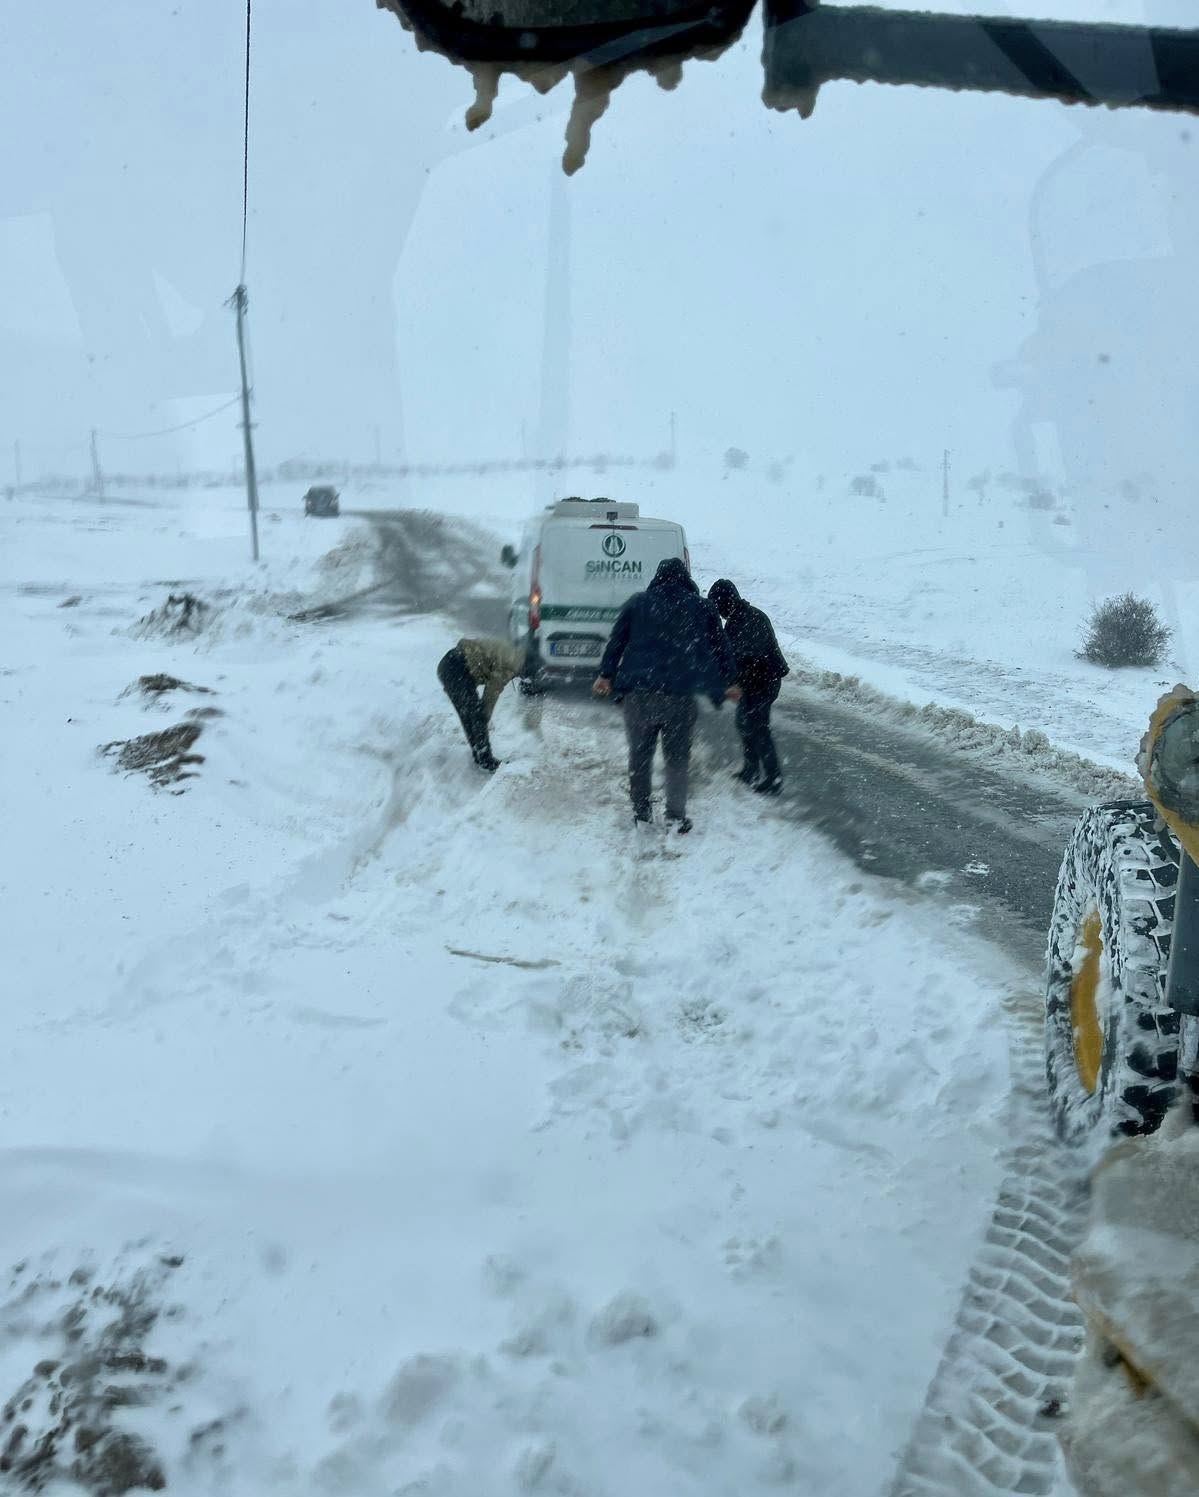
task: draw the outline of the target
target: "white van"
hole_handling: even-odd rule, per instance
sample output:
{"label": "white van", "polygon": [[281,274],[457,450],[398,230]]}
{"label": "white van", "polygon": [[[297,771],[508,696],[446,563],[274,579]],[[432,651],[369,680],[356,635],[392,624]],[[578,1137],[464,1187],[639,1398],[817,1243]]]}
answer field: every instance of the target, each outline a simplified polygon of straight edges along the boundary
{"label": "white van", "polygon": [[501,559],[515,571],[508,626],[510,640],[526,649],[525,688],[596,672],[614,621],[627,599],[649,585],[661,560],[678,557],[691,570],[684,528],[676,522],[640,516],[638,504],[599,499],[568,498],[558,501],[526,525],[518,551],[505,545]]}

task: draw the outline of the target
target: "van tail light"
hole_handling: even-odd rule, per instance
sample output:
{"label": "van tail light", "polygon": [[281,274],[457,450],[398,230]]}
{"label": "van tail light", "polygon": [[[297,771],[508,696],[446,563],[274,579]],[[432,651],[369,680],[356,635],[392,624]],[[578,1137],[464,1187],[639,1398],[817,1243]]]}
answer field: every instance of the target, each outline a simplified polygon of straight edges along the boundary
{"label": "van tail light", "polygon": [[542,592],[539,581],[540,553],[540,547],[536,547],[533,555],[528,614],[528,625],[530,632],[536,632],[540,627],[541,618],[540,613],[542,598]]}
{"label": "van tail light", "polygon": [[684,565],[689,576],[691,573],[691,560],[689,550],[690,549],[684,546]]}

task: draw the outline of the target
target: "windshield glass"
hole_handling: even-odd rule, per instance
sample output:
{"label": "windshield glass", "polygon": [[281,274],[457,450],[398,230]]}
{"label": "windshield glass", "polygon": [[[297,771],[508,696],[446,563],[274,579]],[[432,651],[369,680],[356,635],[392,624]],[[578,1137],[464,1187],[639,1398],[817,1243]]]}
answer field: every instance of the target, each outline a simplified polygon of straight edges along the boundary
{"label": "windshield glass", "polygon": [[[1113,1137],[1173,1148],[1198,1047],[1199,902],[1185,838],[1152,798],[1195,779],[1182,748],[1150,739],[1199,674],[1199,173],[1199,7],[1194,0],[486,0],[61,0],[0,6],[0,570],[6,1042],[0,1094],[0,1489],[269,1496],[966,1497],[1002,1493],[1142,1497],[1159,1464],[1107,1453],[1119,1430],[1192,1491],[1194,1300],[1128,1293],[1127,1220],[1190,1264],[1195,1246],[1144,1204],[1138,1175],[1089,1176]],[[1163,1390],[1130,1410],[1107,1341]],[[670,556],[691,574],[629,607]],[[1181,1421],[1160,1443],[1136,1419]]]}

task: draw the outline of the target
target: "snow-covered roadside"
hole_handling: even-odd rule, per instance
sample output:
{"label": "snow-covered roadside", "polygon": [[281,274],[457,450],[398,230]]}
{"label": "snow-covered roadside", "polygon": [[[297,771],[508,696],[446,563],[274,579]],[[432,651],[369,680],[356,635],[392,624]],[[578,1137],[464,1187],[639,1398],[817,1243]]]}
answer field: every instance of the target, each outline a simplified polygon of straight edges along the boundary
{"label": "snow-covered roadside", "polygon": [[1041,729],[1021,729],[1018,722],[1006,727],[934,698],[919,705],[906,694],[892,694],[869,682],[886,673],[866,666],[868,678],[821,668],[792,651],[789,656],[792,667],[781,702],[784,706],[792,693],[805,691],[825,700],[842,703],[858,715],[878,721],[888,721],[931,738],[940,749],[965,754],[1017,780],[1045,780],[1090,801],[1144,797],[1140,780],[1052,743]]}
{"label": "snow-covered roadside", "polygon": [[[1018,976],[912,896],[869,885],[824,846],[733,798],[721,765],[700,761],[693,838],[638,846],[627,833],[616,720],[588,704],[548,704],[538,723],[505,697],[494,736],[506,768],[490,782],[473,772],[431,669],[453,634],[434,618],[367,619],[336,628],[286,623],[263,594],[327,595],[318,549],[344,540],[337,583],[351,579],[355,527],[279,523],[270,571],[251,582],[239,526],[207,537],[178,512],[87,531],[77,510],[8,526],[4,694],[17,761],[5,778],[10,1063],[0,1080],[0,1266],[24,1264],[0,1281],[0,1400],[16,1392],[38,1363],[104,1347],[91,1288],[112,1285],[163,1313],[135,1344],[165,1364],[122,1369],[149,1401],[108,1416],[149,1440],[174,1492],[497,1493],[526,1490],[598,1494],[741,1493],[769,1485],[866,1496],[881,1489],[924,1396],[996,1187],[1007,1058],[999,996]],[[205,724],[198,777],[177,797],[112,773],[94,746],[171,719],[191,698],[146,708],[122,690],[158,670],[211,689],[223,715]],[[132,638],[127,628],[167,591],[153,579],[181,579],[219,604],[211,629],[196,642]]]}
{"label": "snow-covered roadside", "polygon": [[[862,683],[862,706],[878,707],[869,690],[918,709],[931,705],[957,715],[956,723],[1043,735],[1053,749],[1130,776],[1139,739],[1158,695],[1193,666],[1199,643],[1199,592],[1183,578],[1190,563],[1175,549],[1160,559],[1160,575],[1147,541],[1128,549],[1127,566],[1072,543],[1071,512],[1036,513],[1002,492],[953,504],[950,515],[941,516],[938,475],[892,472],[881,477],[886,499],[831,493],[764,505],[751,526],[720,517],[692,550],[701,576],[732,575],[750,598],[770,610],[786,647],[802,661],[812,680],[845,696]],[[1110,671],[1076,657],[1091,604],[1114,589],[1131,588],[1151,596],[1174,631],[1170,660],[1159,668]],[[1035,750],[1039,769],[1085,789],[1078,776]],[[953,741],[955,719],[929,725]],[[1121,793],[1118,785],[1097,794]]]}

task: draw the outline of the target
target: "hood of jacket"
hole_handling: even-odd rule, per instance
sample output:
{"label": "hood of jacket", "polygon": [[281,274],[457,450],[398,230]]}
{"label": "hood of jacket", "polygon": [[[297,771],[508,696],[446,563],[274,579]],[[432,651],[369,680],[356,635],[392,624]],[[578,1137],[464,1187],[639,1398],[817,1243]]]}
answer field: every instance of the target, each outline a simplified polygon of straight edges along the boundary
{"label": "hood of jacket", "polygon": [[708,601],[715,606],[722,617],[728,617],[744,602],[737,588],[730,579],[721,578],[712,584],[708,592]]}
{"label": "hood of jacket", "polygon": [[649,589],[679,587],[698,595],[699,589],[689,574],[682,559],[672,556],[660,562],[654,576],[649,584]]}

